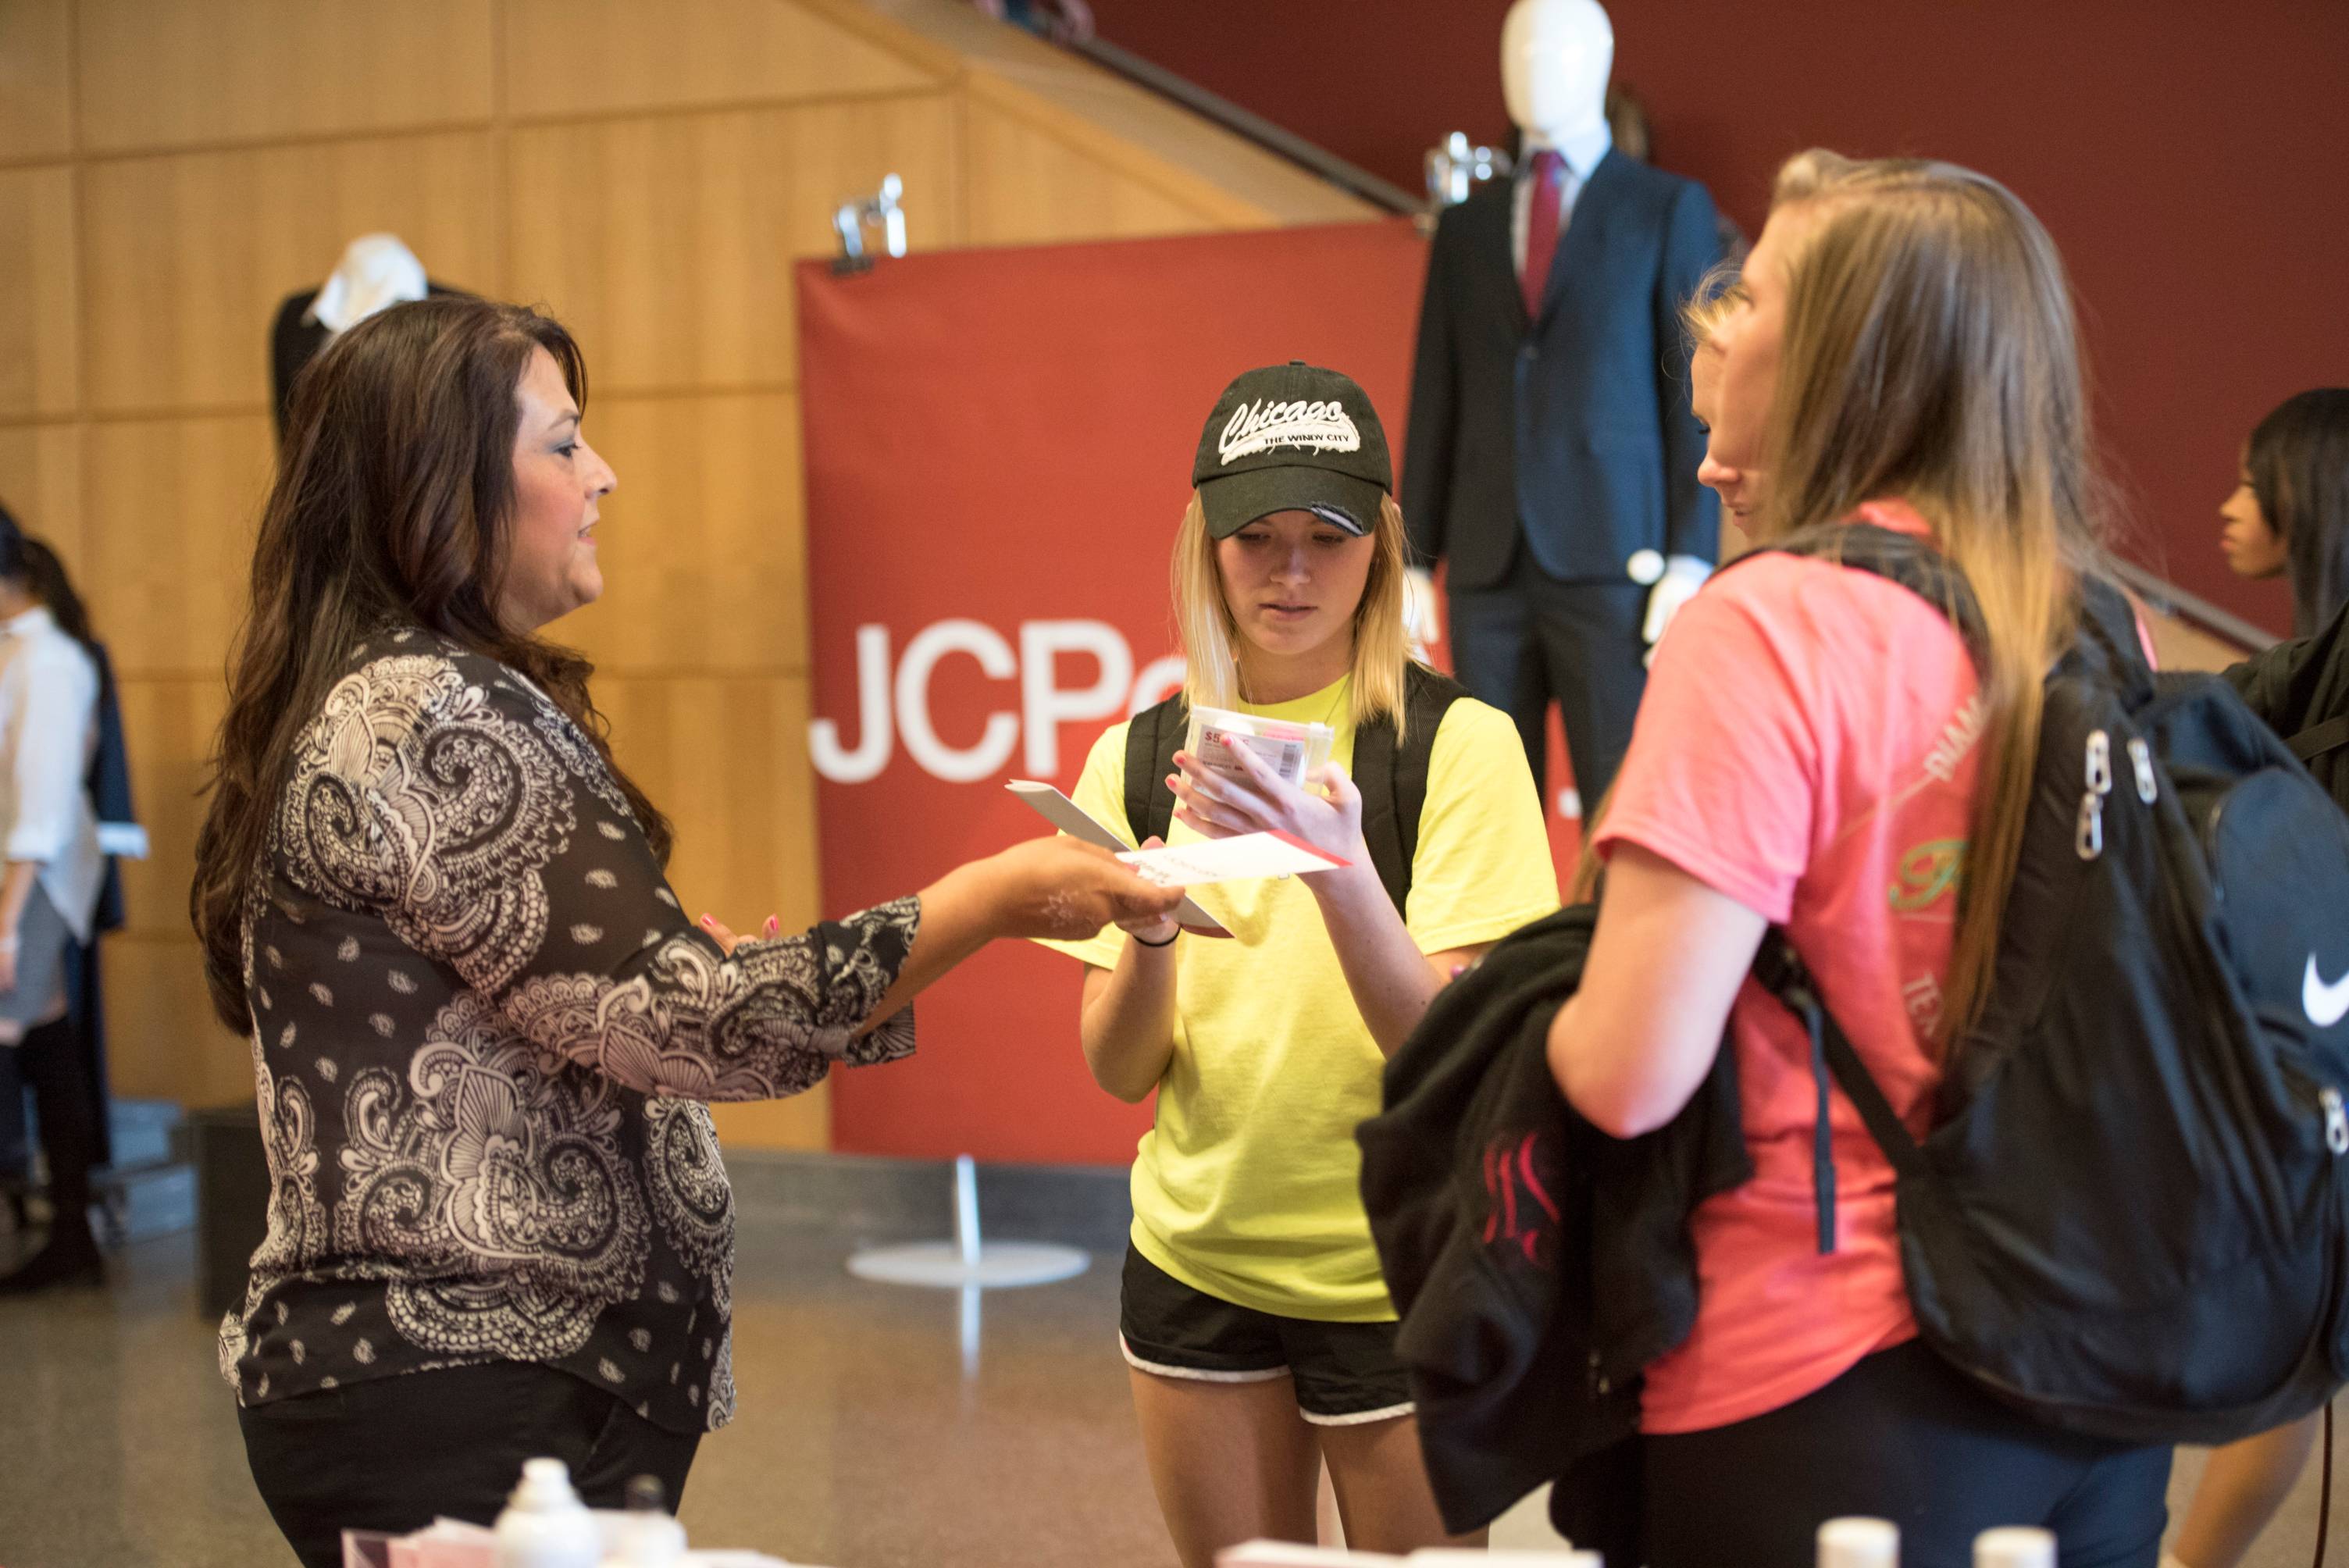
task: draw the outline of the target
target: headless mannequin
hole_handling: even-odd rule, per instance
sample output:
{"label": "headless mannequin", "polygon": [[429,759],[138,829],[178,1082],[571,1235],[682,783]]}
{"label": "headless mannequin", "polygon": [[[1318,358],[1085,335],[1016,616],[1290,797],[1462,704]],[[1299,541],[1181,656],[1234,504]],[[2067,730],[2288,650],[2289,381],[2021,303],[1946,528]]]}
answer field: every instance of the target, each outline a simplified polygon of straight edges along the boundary
{"label": "headless mannequin", "polygon": [[[1505,100],[1523,139],[1522,170],[1546,150],[1560,154],[1573,176],[1568,191],[1588,191],[1608,148],[1606,97],[1613,54],[1612,26],[1597,0],[1517,0],[1506,15],[1502,36],[1501,60]],[[1710,502],[1698,502],[1708,509],[1702,528],[1668,528],[1664,538],[1623,553],[1611,581],[1647,589],[1636,632],[1650,654],[1672,617],[1710,575],[1716,546]],[[1526,328],[1525,354],[1553,359],[1571,352],[1578,338],[1542,335],[1561,292],[1583,289],[1590,283],[1588,250],[1569,258],[1563,232],[1556,242],[1562,280],[1549,284],[1550,304]],[[1413,567],[1405,605],[1414,636],[1423,644],[1436,635],[1432,569]],[[1517,267],[1529,266],[1525,197],[1520,193],[1514,233]],[[1459,569],[1454,570],[1454,657],[1473,691],[1479,688],[1461,657]],[[1611,776],[1613,758],[1575,758],[1576,772],[1593,783]],[[1589,430],[1553,427],[1530,432],[1535,442],[1588,438]],[[1584,572],[1560,573],[1545,559],[1544,567],[1566,583],[1596,581]],[[1566,229],[1581,221],[1579,199],[1569,194]],[[1627,406],[1645,389],[1627,383],[1619,393]],[[1456,522],[1436,525],[1437,537],[1459,538]],[[1685,404],[1685,378],[1667,394]],[[1527,433],[1520,429],[1518,460],[1525,467]],[[1475,286],[1490,288],[1498,277],[1480,273]],[[1534,279],[1524,285],[1539,298],[1543,283]],[[1660,474],[1653,493],[1665,493],[1669,481]],[[1666,444],[1666,463],[1674,466],[1672,446]],[[1423,324],[1422,358],[1430,351]]]}
{"label": "headless mannequin", "polygon": [[360,236],[350,242],[333,273],[318,289],[296,293],[283,301],[272,329],[273,380],[279,436],[282,441],[294,381],[303,368],[336,337],[367,316],[396,304],[421,300],[429,294],[451,292],[429,281],[422,264],[396,235],[378,233]]}

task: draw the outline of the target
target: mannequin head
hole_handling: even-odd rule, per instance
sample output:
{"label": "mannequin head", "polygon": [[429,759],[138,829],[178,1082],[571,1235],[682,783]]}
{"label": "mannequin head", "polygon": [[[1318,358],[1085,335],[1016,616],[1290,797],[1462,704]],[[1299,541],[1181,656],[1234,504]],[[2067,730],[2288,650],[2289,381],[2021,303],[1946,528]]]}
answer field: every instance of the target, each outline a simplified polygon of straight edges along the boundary
{"label": "mannequin head", "polygon": [[1508,113],[1530,143],[1554,145],[1588,133],[1605,124],[1605,96],[1612,61],[1613,37],[1609,17],[1597,0],[1516,0],[1505,21],[1501,48],[1504,93]]}

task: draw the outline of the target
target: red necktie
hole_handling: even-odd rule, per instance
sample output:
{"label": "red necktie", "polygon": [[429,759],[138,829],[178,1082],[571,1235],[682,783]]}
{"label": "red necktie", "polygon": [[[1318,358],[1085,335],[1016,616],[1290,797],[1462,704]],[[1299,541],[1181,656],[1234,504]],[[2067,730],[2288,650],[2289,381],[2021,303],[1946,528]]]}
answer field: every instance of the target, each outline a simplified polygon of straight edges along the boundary
{"label": "red necktie", "polygon": [[1520,282],[1529,322],[1538,320],[1558,240],[1561,194],[1559,173],[1563,160],[1559,151],[1546,149],[1536,153],[1532,166],[1533,187],[1528,206],[1525,263]]}

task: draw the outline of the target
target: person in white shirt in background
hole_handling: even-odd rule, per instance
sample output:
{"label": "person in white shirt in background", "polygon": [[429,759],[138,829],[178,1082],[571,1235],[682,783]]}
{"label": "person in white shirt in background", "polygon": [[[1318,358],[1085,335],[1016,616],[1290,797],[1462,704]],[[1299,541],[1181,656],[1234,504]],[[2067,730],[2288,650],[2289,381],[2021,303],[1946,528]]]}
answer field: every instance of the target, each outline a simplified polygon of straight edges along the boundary
{"label": "person in white shirt in background", "polygon": [[0,1281],[0,1294],[16,1294],[56,1285],[101,1283],[100,1257],[88,1222],[90,1154],[95,1141],[94,1114],[67,1014],[65,977],[68,944],[88,943],[105,869],[95,817],[83,782],[96,741],[99,674],[93,656],[36,597],[26,575],[25,536],[13,517],[0,508],[0,1047],[17,1050],[21,1075],[35,1089],[56,1215],[44,1248]]}

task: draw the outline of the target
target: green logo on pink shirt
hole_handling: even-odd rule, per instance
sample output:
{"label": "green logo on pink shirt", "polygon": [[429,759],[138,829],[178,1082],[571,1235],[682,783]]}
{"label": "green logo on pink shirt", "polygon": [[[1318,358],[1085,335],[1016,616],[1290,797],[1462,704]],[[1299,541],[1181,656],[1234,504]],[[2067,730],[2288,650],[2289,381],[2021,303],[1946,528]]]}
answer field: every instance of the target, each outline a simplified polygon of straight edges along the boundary
{"label": "green logo on pink shirt", "polygon": [[1926,909],[1951,892],[1961,881],[1967,840],[1961,838],[1931,840],[1903,851],[1898,869],[1899,880],[1888,889],[1889,906],[1894,913],[1908,913]]}

